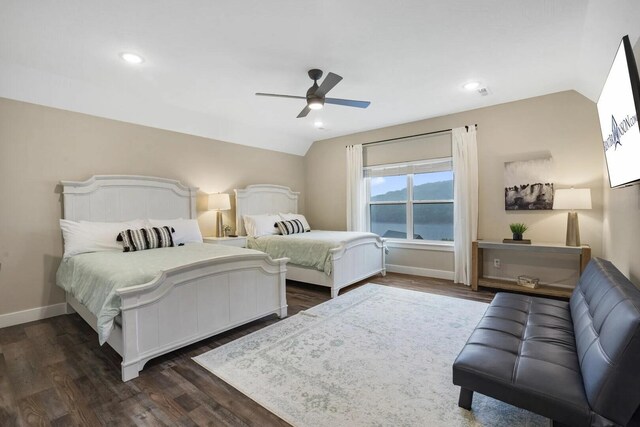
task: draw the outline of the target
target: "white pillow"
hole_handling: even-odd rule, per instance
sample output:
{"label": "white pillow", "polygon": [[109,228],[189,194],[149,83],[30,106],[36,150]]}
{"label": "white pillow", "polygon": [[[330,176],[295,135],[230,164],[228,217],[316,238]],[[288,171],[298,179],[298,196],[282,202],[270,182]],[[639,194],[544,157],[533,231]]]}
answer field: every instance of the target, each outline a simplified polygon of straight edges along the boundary
{"label": "white pillow", "polygon": [[310,226],[304,215],[300,214],[288,213],[280,213],[279,216],[284,220],[299,220],[302,224],[304,228],[305,232],[307,232],[311,230]]}
{"label": "white pillow", "polygon": [[243,215],[243,219],[247,235],[251,237],[258,237],[266,235],[270,235],[279,234],[279,230],[275,224],[282,219],[278,215],[272,214],[266,214],[262,215]]}
{"label": "white pillow", "polygon": [[151,219],[148,220],[149,224],[154,227],[169,226],[175,229],[173,236],[174,245],[178,245],[188,243],[203,243],[203,238],[198,223],[196,219],[184,219],[180,218],[178,219],[165,220]]}
{"label": "white pillow", "polygon": [[122,251],[123,247],[122,243],[116,240],[119,233],[127,229],[136,229],[145,227],[145,220],[135,220],[124,222],[105,222],[75,221],[60,219],[60,226],[63,234],[64,244],[64,258],[66,258],[80,253],[116,250]]}

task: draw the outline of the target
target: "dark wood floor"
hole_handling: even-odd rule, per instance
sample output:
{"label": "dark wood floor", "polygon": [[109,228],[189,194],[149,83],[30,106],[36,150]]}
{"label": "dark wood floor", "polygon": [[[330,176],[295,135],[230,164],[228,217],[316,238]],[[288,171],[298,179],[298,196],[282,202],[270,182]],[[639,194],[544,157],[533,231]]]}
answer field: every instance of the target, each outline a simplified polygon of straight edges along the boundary
{"label": "dark wood floor", "polygon": [[[163,425],[280,426],[286,423],[192,361],[193,357],[278,321],[274,315],[181,349],[149,362],[138,378],[123,384],[120,378],[120,357],[109,346],[99,347],[96,334],[77,314],[61,316],[21,325],[0,329],[0,426],[28,425],[81,426],[106,425]],[[472,292],[468,287],[454,284],[449,281],[389,273],[386,277],[376,277],[345,289],[341,293],[347,292],[369,281],[397,287],[487,302],[493,298],[494,293],[489,291]],[[291,282],[286,286],[290,316],[329,299],[329,289]]]}

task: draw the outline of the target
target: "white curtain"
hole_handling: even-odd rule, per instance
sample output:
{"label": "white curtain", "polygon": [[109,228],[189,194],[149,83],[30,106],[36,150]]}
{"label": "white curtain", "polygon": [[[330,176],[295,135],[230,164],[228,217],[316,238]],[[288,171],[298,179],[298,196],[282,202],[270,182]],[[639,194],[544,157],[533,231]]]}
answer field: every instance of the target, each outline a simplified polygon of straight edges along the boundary
{"label": "white curtain", "polygon": [[454,282],[470,285],[471,281],[472,259],[472,242],[477,239],[478,213],[478,166],[476,132],[474,125],[466,127],[452,129],[452,142],[454,181]]}
{"label": "white curtain", "polygon": [[361,144],[346,147],[347,171],[347,231],[366,231],[366,225],[365,206],[366,202],[364,181],[363,176],[363,146]]}

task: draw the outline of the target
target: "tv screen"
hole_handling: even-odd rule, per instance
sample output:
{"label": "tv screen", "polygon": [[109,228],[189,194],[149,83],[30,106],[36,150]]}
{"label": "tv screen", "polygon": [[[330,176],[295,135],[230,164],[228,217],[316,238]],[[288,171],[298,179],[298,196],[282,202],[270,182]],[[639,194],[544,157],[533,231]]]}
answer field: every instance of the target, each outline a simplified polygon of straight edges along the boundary
{"label": "tv screen", "polygon": [[638,111],[640,111],[640,85],[637,68],[629,38],[625,36],[622,40],[597,103],[597,108],[600,121],[601,131],[610,184],[611,188],[627,185],[640,180],[640,131],[638,123]]}

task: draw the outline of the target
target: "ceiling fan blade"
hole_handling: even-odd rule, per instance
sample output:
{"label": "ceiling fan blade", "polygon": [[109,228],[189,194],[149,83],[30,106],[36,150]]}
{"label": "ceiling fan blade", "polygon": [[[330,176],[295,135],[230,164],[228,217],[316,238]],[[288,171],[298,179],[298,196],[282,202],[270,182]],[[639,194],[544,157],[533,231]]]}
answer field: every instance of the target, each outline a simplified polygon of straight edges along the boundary
{"label": "ceiling fan blade", "polygon": [[297,117],[297,118],[301,118],[306,117],[311,110],[308,106],[304,106],[306,107],[301,111]]}
{"label": "ceiling fan blade", "polygon": [[340,105],[359,108],[366,108],[370,105],[370,101],[362,101],[345,99],[329,98],[325,98],[325,103],[330,104]]}
{"label": "ceiling fan blade", "polygon": [[336,74],[329,72],[317,90],[315,91],[315,95],[322,97],[324,96],[334,87],[342,80],[342,77]]}
{"label": "ceiling fan blade", "polygon": [[255,93],[256,96],[260,96],[277,97],[285,98],[302,99],[306,99],[306,97],[299,96],[283,95],[279,94],[261,93]]}

